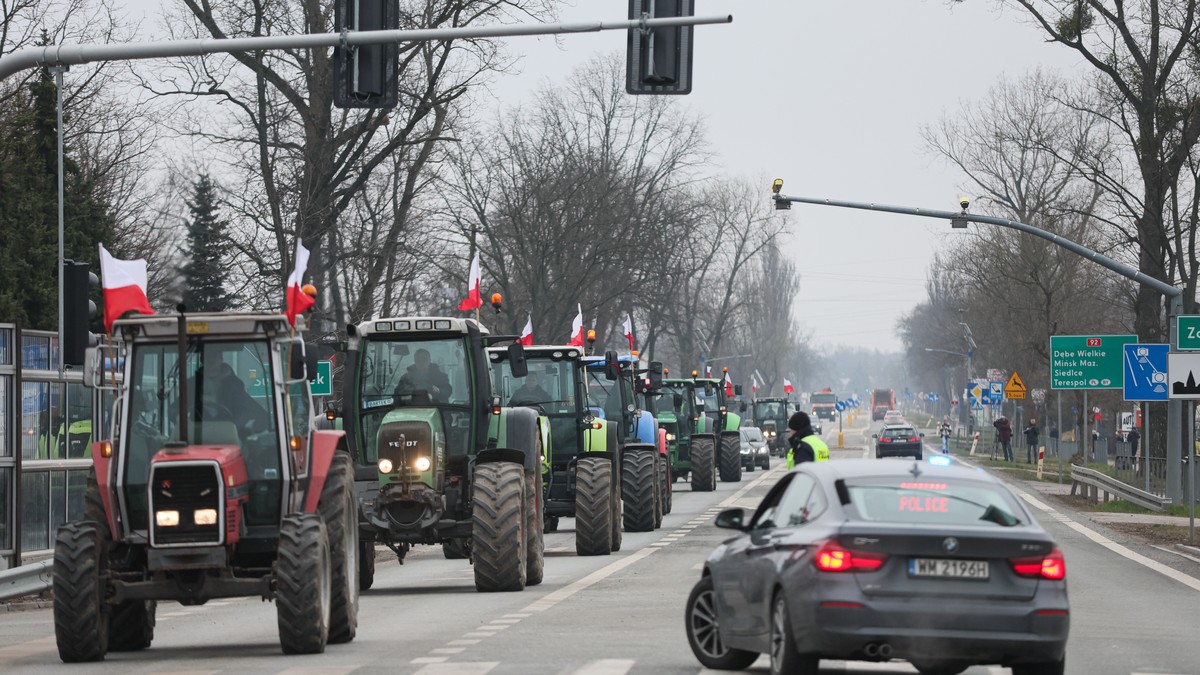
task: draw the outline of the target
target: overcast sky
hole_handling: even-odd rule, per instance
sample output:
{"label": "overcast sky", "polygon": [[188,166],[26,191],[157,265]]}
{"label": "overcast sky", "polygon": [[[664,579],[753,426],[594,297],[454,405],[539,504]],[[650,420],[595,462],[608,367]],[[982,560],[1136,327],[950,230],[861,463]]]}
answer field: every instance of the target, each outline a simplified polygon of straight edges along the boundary
{"label": "overcast sky", "polygon": [[[709,140],[717,154],[716,172],[764,177],[764,200],[772,177],[782,177],[789,194],[946,209],[956,206],[963,178],[921,146],[920,127],[957,110],[961,101],[980,99],[1001,76],[1015,77],[1035,67],[1082,73],[1078,59],[1065,47],[1048,43],[1017,9],[999,10],[999,0],[971,0],[953,7],[944,0],[697,0],[697,15],[734,15],[733,24],[697,27],[693,93],[682,101],[705,117]],[[796,300],[797,317],[819,347],[845,344],[899,351],[896,321],[924,298],[924,282],[932,254],[952,236],[948,222],[798,204],[792,208],[793,231],[784,248],[802,270],[801,295]],[[518,73],[498,79],[492,86],[497,106],[524,102],[542,81],[560,80],[597,52],[624,52],[626,35],[616,31],[549,38],[513,38],[507,43],[512,53],[523,55]],[[562,0],[560,20],[624,19],[628,10],[628,0]],[[156,15],[163,5],[145,0],[124,0],[133,15],[147,10]]]}

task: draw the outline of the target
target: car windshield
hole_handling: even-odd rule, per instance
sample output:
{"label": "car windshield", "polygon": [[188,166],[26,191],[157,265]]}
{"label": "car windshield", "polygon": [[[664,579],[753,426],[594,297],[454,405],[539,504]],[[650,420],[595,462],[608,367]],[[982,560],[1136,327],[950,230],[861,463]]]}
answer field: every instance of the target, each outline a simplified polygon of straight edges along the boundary
{"label": "car windshield", "polygon": [[761,433],[759,429],[752,427],[745,427],[739,430],[744,440],[758,442],[764,441],[763,440]]}
{"label": "car windshield", "polygon": [[1002,486],[976,481],[939,478],[916,478],[906,476],[844,479],[850,499],[847,509],[853,518],[866,521],[953,526],[1013,526],[1022,523],[1014,514],[1022,512],[1012,495]]}

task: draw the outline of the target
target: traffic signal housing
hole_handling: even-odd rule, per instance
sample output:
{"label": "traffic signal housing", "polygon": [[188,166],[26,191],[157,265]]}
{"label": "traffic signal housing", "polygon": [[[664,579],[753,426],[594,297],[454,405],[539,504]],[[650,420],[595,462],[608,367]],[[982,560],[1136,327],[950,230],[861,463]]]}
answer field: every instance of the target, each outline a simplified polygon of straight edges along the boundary
{"label": "traffic signal housing", "polygon": [[[339,108],[368,108],[387,109],[394,108],[398,102],[398,71],[399,49],[396,43],[354,46],[344,45],[334,48],[334,105]],[[334,22],[336,32],[395,30],[399,28],[399,0],[336,0],[334,8]]]}
{"label": "traffic signal housing", "polygon": [[[629,94],[685,95],[691,93],[692,85],[693,26],[660,28],[630,29],[628,37],[627,62],[627,90]],[[629,20],[635,20],[694,16],[694,0],[629,0]]]}
{"label": "traffic signal housing", "polygon": [[87,348],[96,342],[95,337],[90,331],[90,322],[97,313],[97,304],[90,298],[92,288],[100,286],[98,276],[90,272],[88,264],[66,260],[63,266],[63,299],[62,356],[64,365],[73,366],[83,366]]}

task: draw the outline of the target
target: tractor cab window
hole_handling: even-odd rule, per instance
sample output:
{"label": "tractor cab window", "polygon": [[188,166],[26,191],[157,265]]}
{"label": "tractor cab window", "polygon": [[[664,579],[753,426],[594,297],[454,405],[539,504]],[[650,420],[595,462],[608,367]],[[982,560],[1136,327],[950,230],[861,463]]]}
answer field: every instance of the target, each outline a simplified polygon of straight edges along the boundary
{"label": "tractor cab window", "polygon": [[[251,501],[246,512],[248,525],[277,520],[281,454],[274,404],[269,344],[265,341],[190,341],[186,352],[188,442],[193,445],[231,445],[240,448],[251,484]],[[151,458],[169,441],[179,440],[180,373],[177,343],[134,345],[127,404],[129,429],[123,455],[127,496],[132,522],[145,523],[146,486]]]}
{"label": "tractor cab window", "polygon": [[492,362],[493,393],[507,406],[537,406],[547,415],[574,415],[576,411],[573,390],[573,365],[571,361],[555,361],[536,359],[528,359],[528,376],[521,378],[513,376],[506,361]]}
{"label": "tractor cab window", "polygon": [[695,391],[696,398],[698,403],[703,403],[704,407],[704,414],[715,423],[719,422],[720,410],[721,405],[718,386],[710,383],[707,383],[702,386],[698,386]]}
{"label": "tractor cab window", "polygon": [[623,412],[623,402],[627,405],[632,405],[634,401],[632,387],[624,377],[614,381],[607,380],[603,370],[589,370],[589,407],[602,412],[605,419],[621,421]]}
{"label": "tractor cab window", "polygon": [[764,420],[772,420],[783,419],[789,416],[784,409],[784,403],[777,401],[756,403],[754,409],[754,415],[755,419]]}
{"label": "tractor cab window", "polygon": [[[471,446],[470,437],[472,415],[471,364],[465,337],[431,337],[423,339],[417,336],[399,335],[395,339],[373,338],[365,341],[362,348],[363,365],[359,385],[363,439],[375,439],[384,417],[394,408],[436,408],[442,419],[449,453],[464,452]],[[378,459],[374,441],[362,444],[367,454],[359,460],[373,465]]]}

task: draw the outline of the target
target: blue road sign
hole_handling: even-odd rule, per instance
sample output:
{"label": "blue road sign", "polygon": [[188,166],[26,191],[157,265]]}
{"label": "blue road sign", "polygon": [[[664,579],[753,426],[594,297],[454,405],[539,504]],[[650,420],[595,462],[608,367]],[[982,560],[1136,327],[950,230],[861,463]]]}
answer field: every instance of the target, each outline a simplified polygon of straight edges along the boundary
{"label": "blue road sign", "polygon": [[934,393],[932,393],[928,395],[928,400],[932,402],[939,402],[940,400],[940,394]]}
{"label": "blue road sign", "polygon": [[982,402],[978,400],[972,400],[971,409],[973,411],[982,411],[984,408]]}
{"label": "blue road sign", "polygon": [[1003,403],[1004,399],[1004,386],[1005,382],[1001,381],[991,381],[989,384],[989,389],[990,395],[989,399],[991,404],[996,405]]}
{"label": "blue road sign", "polygon": [[1124,401],[1168,401],[1167,366],[1170,344],[1125,344],[1123,359]]}
{"label": "blue road sign", "polygon": [[845,401],[837,401],[835,404],[835,410],[839,412],[845,410],[846,406]]}

